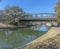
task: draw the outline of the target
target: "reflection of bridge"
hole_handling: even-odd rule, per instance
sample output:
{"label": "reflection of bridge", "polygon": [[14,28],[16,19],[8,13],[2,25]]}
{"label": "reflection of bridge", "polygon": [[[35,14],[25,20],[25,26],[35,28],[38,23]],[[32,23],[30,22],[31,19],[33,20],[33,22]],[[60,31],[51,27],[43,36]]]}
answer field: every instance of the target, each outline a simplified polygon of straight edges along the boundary
{"label": "reflection of bridge", "polygon": [[19,21],[32,22],[36,21],[35,22],[37,21],[38,23],[38,21],[42,23],[42,24],[46,24],[50,23],[51,25],[55,25],[56,27],[57,24],[56,19],[56,15],[52,13],[40,13],[36,14],[33,14],[29,16],[27,16],[24,18],[19,19]]}

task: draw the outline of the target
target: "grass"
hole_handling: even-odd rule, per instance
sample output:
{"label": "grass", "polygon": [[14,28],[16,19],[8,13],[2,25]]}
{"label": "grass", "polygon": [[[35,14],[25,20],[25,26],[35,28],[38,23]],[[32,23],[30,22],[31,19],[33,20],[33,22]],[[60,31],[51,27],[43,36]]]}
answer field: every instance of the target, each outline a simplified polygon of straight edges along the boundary
{"label": "grass", "polygon": [[45,33],[43,32],[37,31],[26,28],[25,29],[21,29],[13,30],[10,34],[8,33],[8,34],[7,36],[5,32],[7,32],[9,31],[4,30],[6,31],[0,31],[0,39],[2,39],[6,41],[6,42],[15,46],[20,43],[24,40],[24,36],[26,35],[39,37]]}

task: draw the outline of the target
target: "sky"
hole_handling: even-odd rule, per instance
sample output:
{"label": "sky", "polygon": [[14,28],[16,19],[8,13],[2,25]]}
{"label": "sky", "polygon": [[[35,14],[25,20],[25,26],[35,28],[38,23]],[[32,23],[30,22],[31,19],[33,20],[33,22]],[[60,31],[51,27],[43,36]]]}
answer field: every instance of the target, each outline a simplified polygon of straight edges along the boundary
{"label": "sky", "polygon": [[2,0],[0,3],[0,10],[1,10],[8,6],[18,6],[24,10],[25,12],[30,13],[48,13],[46,12],[50,13],[54,13],[54,8],[57,2],[57,0]]}

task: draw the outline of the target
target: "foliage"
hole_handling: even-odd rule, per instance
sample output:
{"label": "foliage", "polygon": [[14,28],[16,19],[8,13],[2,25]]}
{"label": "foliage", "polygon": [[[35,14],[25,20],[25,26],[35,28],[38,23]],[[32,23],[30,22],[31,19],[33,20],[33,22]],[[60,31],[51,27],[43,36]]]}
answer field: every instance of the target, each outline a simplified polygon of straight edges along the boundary
{"label": "foliage", "polygon": [[8,22],[15,22],[15,19],[19,17],[23,17],[22,16],[24,12],[23,9],[22,9],[17,6],[10,6],[12,7],[8,7],[4,9],[5,13],[6,18],[5,16],[6,20],[8,20]]}
{"label": "foliage", "polygon": [[[12,25],[16,24],[16,25],[20,24],[19,20],[21,19],[19,18],[25,18],[29,16],[31,14],[28,14],[21,8],[17,6],[10,6],[6,7],[4,10],[0,10],[0,15],[1,19],[0,17],[0,23],[1,21],[6,23],[9,24],[14,24]],[[26,23],[24,22],[23,22],[24,24]]]}
{"label": "foliage", "polygon": [[56,5],[55,9],[57,18],[56,19],[59,24],[60,22],[60,3],[59,1]]}

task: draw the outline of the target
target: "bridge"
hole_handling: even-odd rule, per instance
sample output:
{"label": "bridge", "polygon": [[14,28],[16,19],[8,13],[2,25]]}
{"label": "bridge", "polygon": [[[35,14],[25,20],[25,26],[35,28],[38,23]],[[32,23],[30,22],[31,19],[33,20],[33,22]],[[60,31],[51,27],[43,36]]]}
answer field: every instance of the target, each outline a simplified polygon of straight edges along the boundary
{"label": "bridge", "polygon": [[33,14],[29,16],[24,17],[26,18],[21,18],[20,21],[55,21],[56,15],[52,13],[36,13],[38,14]]}
{"label": "bridge", "polygon": [[[56,19],[56,15],[53,13],[39,13],[35,14],[32,14],[28,16],[27,15],[23,18],[17,18],[15,21],[19,22],[17,21],[22,22],[20,21],[28,22],[26,26],[20,26],[10,27],[6,26],[8,27],[0,27],[0,29],[7,29],[11,28],[9,29],[18,28],[24,28],[28,26],[29,28],[30,26],[28,25],[31,25],[31,23],[36,22],[40,22],[39,26],[40,25],[41,26],[42,25],[46,25],[51,27],[52,25],[55,26],[53,25],[57,26],[57,23],[55,19]],[[32,25],[32,26],[33,26],[34,25]]]}
{"label": "bridge", "polygon": [[30,22],[40,22],[40,23],[45,25],[46,24],[50,24],[51,26],[54,25],[52,26],[57,26],[56,18],[56,14],[52,13],[38,13],[36,14],[32,14],[29,16],[24,17],[26,18],[20,18],[19,21]]}

